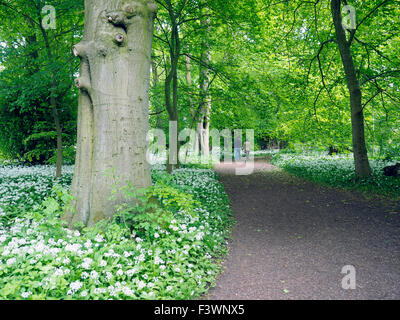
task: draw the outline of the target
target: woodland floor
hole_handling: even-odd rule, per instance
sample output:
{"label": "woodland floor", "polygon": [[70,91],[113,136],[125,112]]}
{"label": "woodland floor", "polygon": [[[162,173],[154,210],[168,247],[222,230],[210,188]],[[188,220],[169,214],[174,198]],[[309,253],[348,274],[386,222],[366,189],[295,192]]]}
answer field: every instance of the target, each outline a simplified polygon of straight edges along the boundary
{"label": "woodland floor", "polygon": [[[221,164],[215,168],[230,198],[237,223],[233,231],[229,254],[224,264],[224,270],[219,279],[215,288],[211,289],[206,299],[221,300],[279,300],[283,299],[310,300],[333,299],[337,300],[352,299],[400,299],[400,207],[399,203],[378,199],[367,198],[358,192],[338,190],[319,186],[292,176],[263,161],[256,161],[256,172],[249,176],[236,176],[234,171],[235,165]],[[341,285],[344,275],[340,273],[345,265],[353,265],[357,271],[357,290],[343,290]]]}

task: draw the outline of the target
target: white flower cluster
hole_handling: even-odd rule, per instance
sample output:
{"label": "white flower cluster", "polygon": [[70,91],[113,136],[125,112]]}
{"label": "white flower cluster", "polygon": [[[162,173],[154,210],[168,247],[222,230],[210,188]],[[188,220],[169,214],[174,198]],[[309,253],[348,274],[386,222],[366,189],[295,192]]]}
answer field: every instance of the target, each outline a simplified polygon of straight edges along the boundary
{"label": "white flower cluster", "polygon": [[[52,188],[56,182],[55,177],[55,166],[37,166],[33,167],[27,166],[4,166],[0,165],[0,216],[5,216],[5,207],[31,207],[42,202],[44,198],[48,197],[52,193]],[[64,174],[62,179],[56,183],[61,184],[64,188],[68,188],[70,183],[73,172],[73,166],[65,166],[63,169]]]}
{"label": "white flower cluster", "polygon": [[[230,209],[225,200],[226,195],[215,174],[209,170],[182,169],[176,171],[173,176],[176,184],[184,189],[203,204],[189,212],[187,208],[181,208],[175,215],[175,219],[165,228],[158,227],[149,239],[128,234],[117,241],[110,241],[106,234],[99,233],[92,235],[66,229],[52,230],[44,226],[45,221],[39,221],[17,217],[9,224],[3,225],[0,218],[0,299],[9,297],[2,290],[7,284],[18,280],[25,285],[14,288],[13,297],[22,299],[37,298],[42,293],[54,298],[90,299],[99,298],[103,299],[172,298],[187,298],[181,288],[184,281],[194,278],[196,286],[192,289],[199,293],[210,281],[210,268],[215,268],[212,261],[213,251],[225,243],[225,233],[221,225],[224,219],[215,211],[223,208]],[[17,203],[25,197],[27,204],[31,203],[30,198],[35,198],[33,202],[38,203],[51,193],[49,188],[39,187],[42,183],[50,186],[54,167],[11,167],[8,175],[5,167],[0,167],[0,197],[4,208],[9,205],[8,201]],[[14,178],[14,189],[4,186]],[[2,197],[2,192],[9,192],[5,201]],[[20,200],[17,195],[21,190],[25,190]],[[72,175],[72,167],[67,170],[67,174]]]}

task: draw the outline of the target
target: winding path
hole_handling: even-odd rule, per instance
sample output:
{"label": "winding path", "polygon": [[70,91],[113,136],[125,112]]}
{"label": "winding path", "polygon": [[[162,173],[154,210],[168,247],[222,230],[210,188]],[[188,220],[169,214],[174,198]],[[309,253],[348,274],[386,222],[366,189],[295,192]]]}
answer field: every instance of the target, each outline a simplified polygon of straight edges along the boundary
{"label": "winding path", "polygon": [[[318,186],[287,174],[265,162],[256,162],[256,172],[249,176],[235,176],[234,165],[220,165],[215,168],[230,197],[237,222],[230,245],[230,253],[224,264],[224,270],[219,279],[215,288],[211,289],[207,298],[215,300],[270,300],[291,299],[308,300],[333,299],[337,300],[350,299],[400,299],[400,203],[386,203],[382,200],[368,200],[356,192],[343,191]],[[345,275],[340,273],[345,265],[351,265],[356,268],[357,290],[342,290],[342,280]]]}

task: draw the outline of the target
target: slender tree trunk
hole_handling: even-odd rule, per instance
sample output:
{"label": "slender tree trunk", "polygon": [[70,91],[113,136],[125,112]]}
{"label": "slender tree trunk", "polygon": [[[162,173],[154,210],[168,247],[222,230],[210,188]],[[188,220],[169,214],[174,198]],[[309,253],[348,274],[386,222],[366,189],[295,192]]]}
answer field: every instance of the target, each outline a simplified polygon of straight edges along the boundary
{"label": "slender tree trunk", "polygon": [[152,61],[152,65],[153,81],[153,86],[157,86],[159,81],[158,68],[157,63],[154,61]]}
{"label": "slender tree trunk", "polygon": [[30,30],[29,28],[30,33],[26,36],[27,47],[29,48],[29,55],[31,59],[29,66],[27,66],[31,72],[31,75],[37,73],[40,69],[37,62],[39,58],[38,46],[38,42],[36,32],[37,32],[35,24],[32,20],[28,20],[28,24],[30,25]]}
{"label": "slender tree trunk", "polygon": [[[157,87],[159,82],[158,66],[157,65],[153,60],[152,64],[153,82],[153,87]],[[162,125],[162,121],[161,114],[158,110],[156,116],[156,127],[157,129],[161,129]]]}
{"label": "slender tree trunk", "polygon": [[[53,112],[53,117],[56,129],[57,135],[57,148],[56,155],[57,153],[56,159],[57,157],[56,168],[56,178],[60,178],[62,174],[63,151],[62,132],[62,131],[57,105],[56,99],[52,96],[50,100],[52,106]],[[52,87],[54,91],[55,89],[55,81],[53,81],[53,85]]]}
{"label": "slender tree trunk", "polygon": [[[175,123],[178,129],[179,127],[179,115],[177,105],[177,62],[174,61],[179,58],[175,57],[172,57],[172,70],[168,76],[166,80],[165,91],[165,96],[167,109],[169,117],[170,124]],[[179,146],[178,135],[174,136],[174,132],[170,131],[170,142],[175,143],[176,149],[170,144],[168,161],[167,168],[167,173],[172,173],[174,167],[179,167]],[[171,100],[171,94],[172,96],[172,103]],[[171,85],[172,87],[172,93],[171,90]]]}
{"label": "slender tree trunk", "polygon": [[[190,110],[193,121],[191,128],[192,129],[193,129],[193,125],[197,122],[195,118],[197,117],[197,111],[195,108],[195,104],[192,95],[193,91],[192,90],[192,85],[193,85],[192,81],[191,64],[191,60],[189,56],[186,56],[185,60],[186,64],[186,81],[189,88],[189,93],[188,91],[189,96]],[[192,150],[196,156],[199,154],[199,141],[198,136],[196,133],[196,138],[194,142],[195,143]],[[186,153],[186,159],[189,151],[189,148]],[[188,47],[187,50],[188,52]]]}
{"label": "slender tree trunk", "polygon": [[355,163],[356,175],[358,178],[362,178],[370,176],[372,172],[369,162],[365,139],[365,135],[364,120],[362,102],[362,94],[351,51],[351,44],[347,40],[345,31],[342,25],[341,4],[341,0],[331,0],[331,9],[336,32],[336,37],[346,77],[350,96],[352,127],[354,156]]}
{"label": "slender tree trunk", "polygon": [[[52,74],[52,82],[51,89],[50,102],[52,109],[53,118],[56,129],[57,136],[56,167],[56,178],[60,178],[62,174],[63,151],[62,134],[62,129],[59,116],[57,100],[55,96],[56,94],[57,85],[56,81],[54,77],[54,71]],[[50,63],[54,62],[53,58],[53,54],[51,48],[47,32],[44,28],[41,23],[41,16],[39,10],[38,15],[40,29],[45,43],[46,51]]]}
{"label": "slender tree trunk", "polygon": [[200,120],[197,127],[197,136],[199,137],[202,155],[206,157],[210,156],[210,146],[209,142],[210,138],[210,115],[212,106],[211,101],[211,97],[209,93],[210,81],[210,73],[207,66],[211,63],[211,54],[210,45],[207,36],[210,30],[210,18],[206,18],[202,23],[206,30],[205,39],[203,43],[202,61],[206,66],[201,65],[200,69],[201,85],[201,91],[200,95],[201,99],[201,113]]}
{"label": "slender tree trunk", "polygon": [[[170,53],[171,70],[165,80],[165,98],[166,106],[169,116],[169,121],[172,123],[176,123],[178,129],[179,127],[178,95],[178,65],[181,47],[180,46],[179,31],[177,22],[177,18],[175,15],[171,1],[168,1],[168,8],[172,26]],[[171,174],[174,167],[179,168],[179,146],[178,135],[171,138],[176,145],[176,148],[170,148],[170,154],[168,159],[167,170]]]}
{"label": "slender tree trunk", "polygon": [[91,227],[102,219],[112,218],[116,211],[116,206],[127,201],[120,193],[110,201],[112,190],[118,186],[118,180],[123,186],[127,181],[137,188],[145,188],[151,186],[150,167],[146,160],[147,143],[146,138],[149,128],[149,94],[151,54],[154,18],[157,7],[155,3],[149,0],[126,1],[114,0],[85,0],[85,24],[83,40],[73,48],[74,54],[81,58],[80,76],[75,83],[80,90],[78,120],[78,133],[77,154],[72,189],[72,193],[76,199],[74,203],[75,212],[67,215],[72,228],[77,221]]}
{"label": "slender tree trunk", "polygon": [[189,100],[191,113],[193,116],[195,112],[194,108],[194,104],[192,96],[192,81],[191,64],[191,60],[189,56],[187,56],[185,57],[186,69],[186,81],[189,88]]}

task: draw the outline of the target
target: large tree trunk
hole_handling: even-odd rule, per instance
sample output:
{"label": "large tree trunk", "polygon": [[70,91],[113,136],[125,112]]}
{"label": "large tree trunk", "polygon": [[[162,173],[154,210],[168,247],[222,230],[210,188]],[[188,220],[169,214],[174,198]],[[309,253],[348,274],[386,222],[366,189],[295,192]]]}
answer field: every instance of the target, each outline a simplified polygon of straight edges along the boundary
{"label": "large tree trunk", "polygon": [[351,51],[351,43],[347,40],[345,31],[342,25],[341,4],[341,0],[331,0],[331,9],[336,32],[336,37],[346,77],[350,96],[352,127],[354,156],[356,175],[359,178],[364,178],[370,176],[372,172],[369,162],[365,139],[365,135],[364,120],[362,102],[362,94]]}
{"label": "large tree trunk", "polygon": [[116,187],[119,179],[122,184],[129,182],[136,188],[145,188],[151,186],[150,167],[146,160],[147,143],[146,138],[149,128],[149,93],[151,54],[154,18],[157,8],[154,2],[147,0],[128,1],[112,0],[85,0],[85,25],[83,41],[73,47],[74,54],[80,57],[81,61],[80,77],[75,82],[80,91],[78,122],[78,142],[74,177],[72,185],[72,193],[76,198],[74,205],[76,213],[69,215],[71,228],[75,222],[80,222],[87,226],[92,226],[104,218],[112,218],[116,211],[116,206],[127,201],[120,193],[111,201],[112,190]]}

